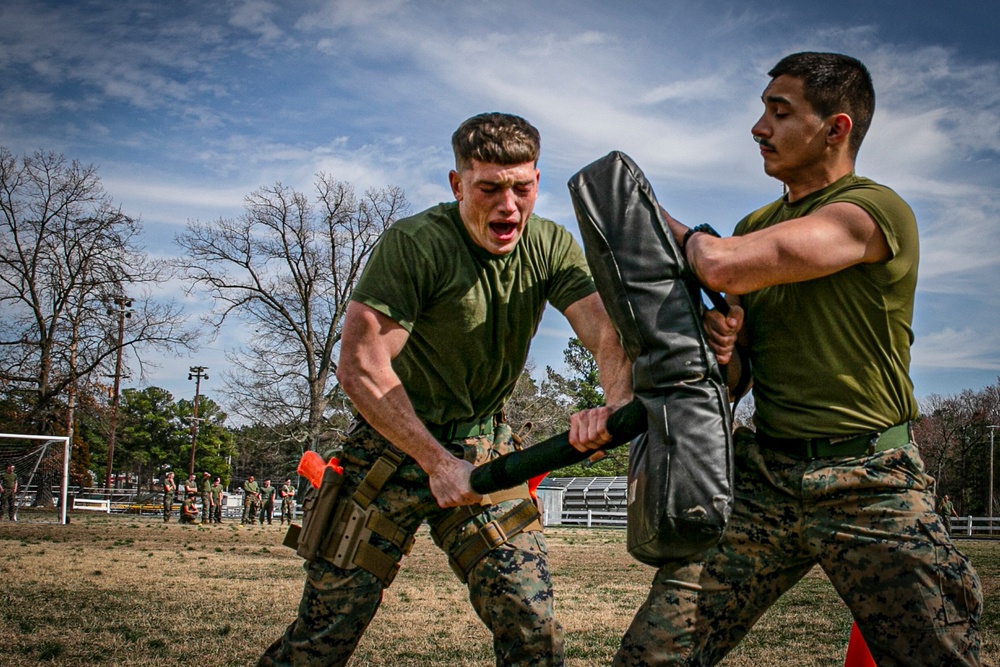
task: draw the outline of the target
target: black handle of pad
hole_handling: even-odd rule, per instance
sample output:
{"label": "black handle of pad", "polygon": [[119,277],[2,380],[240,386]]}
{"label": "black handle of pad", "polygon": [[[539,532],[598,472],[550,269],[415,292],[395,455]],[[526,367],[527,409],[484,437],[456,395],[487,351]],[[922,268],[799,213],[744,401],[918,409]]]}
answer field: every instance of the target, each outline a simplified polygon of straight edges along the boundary
{"label": "black handle of pad", "polygon": [[[594,451],[580,452],[569,444],[568,431],[547,439],[526,449],[509,453],[474,469],[470,477],[471,486],[477,493],[486,494],[519,485],[536,476],[583,460],[593,455]],[[637,398],[630,402],[608,417],[607,428],[613,439],[601,449],[608,450],[626,443],[647,430],[647,418],[644,406]]]}

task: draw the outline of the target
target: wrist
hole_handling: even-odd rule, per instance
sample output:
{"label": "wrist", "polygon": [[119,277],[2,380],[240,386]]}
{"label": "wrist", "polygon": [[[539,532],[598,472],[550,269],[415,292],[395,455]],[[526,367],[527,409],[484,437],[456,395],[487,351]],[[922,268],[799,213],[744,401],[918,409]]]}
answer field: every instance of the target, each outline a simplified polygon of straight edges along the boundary
{"label": "wrist", "polygon": [[709,224],[699,224],[689,229],[682,238],[681,247],[682,254],[687,261],[688,257],[688,243],[693,235],[700,233],[706,233],[717,238],[720,238],[720,234]]}

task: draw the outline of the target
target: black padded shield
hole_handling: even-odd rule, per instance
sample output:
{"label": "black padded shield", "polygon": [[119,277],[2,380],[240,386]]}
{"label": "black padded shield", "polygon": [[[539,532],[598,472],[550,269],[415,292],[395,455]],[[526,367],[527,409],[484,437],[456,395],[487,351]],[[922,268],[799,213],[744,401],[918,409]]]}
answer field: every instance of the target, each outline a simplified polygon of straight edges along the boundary
{"label": "black padded shield", "polygon": [[721,537],[732,509],[732,423],[725,383],[702,330],[700,286],[694,279],[663,217],[651,186],[635,163],[623,153],[613,152],[579,171],[568,183],[589,264],[602,299],[632,362],[634,391],[647,410],[648,431],[631,444],[628,496],[628,550],[637,560],[654,566],[687,557],[714,545]]}

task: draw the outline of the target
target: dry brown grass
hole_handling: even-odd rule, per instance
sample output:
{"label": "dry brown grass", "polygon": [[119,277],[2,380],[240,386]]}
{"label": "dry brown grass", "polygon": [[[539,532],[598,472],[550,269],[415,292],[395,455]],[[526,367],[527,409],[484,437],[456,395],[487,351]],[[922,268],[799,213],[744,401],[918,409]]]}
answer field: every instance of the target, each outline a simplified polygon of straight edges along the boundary
{"label": "dry brown grass", "polygon": [[[0,574],[4,582],[0,618],[0,664],[11,667],[38,665],[156,667],[184,662],[205,667],[251,665],[294,615],[302,584],[301,560],[280,544],[283,533],[278,527],[240,527],[231,523],[207,528],[163,524],[157,519],[80,514],[67,526],[34,523],[0,524]],[[465,590],[456,581],[424,529],[359,648],[352,666],[492,665],[490,638],[468,605]],[[548,537],[559,615],[565,630],[569,666],[608,665],[624,630],[646,592],[653,570],[635,562],[626,554],[623,530],[548,529]],[[813,572],[772,609],[724,665],[728,667],[771,665],[841,667],[850,623],[849,614],[822,573]],[[997,664],[1000,617],[993,609],[1000,594],[1000,545],[979,542],[962,544],[980,570],[988,603],[983,620],[984,664]]]}

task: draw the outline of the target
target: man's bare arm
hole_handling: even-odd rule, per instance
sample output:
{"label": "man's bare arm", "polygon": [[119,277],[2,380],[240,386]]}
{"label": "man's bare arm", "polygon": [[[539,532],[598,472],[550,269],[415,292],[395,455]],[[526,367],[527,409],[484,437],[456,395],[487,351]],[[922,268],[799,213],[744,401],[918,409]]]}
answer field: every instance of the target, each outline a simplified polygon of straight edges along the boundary
{"label": "man's bare arm", "polygon": [[626,404],[632,397],[631,363],[621,345],[618,334],[611,321],[598,294],[594,293],[570,305],[565,311],[566,316],[581,342],[593,355],[598,366],[601,385],[604,391],[606,405],[601,408],[581,411],[571,416],[569,441],[577,450],[595,449],[610,441],[610,435],[606,428],[607,417],[616,409]]}
{"label": "man's bare arm", "polygon": [[[727,294],[745,294],[768,286],[805,281],[823,277],[857,264],[885,261],[891,257],[891,251],[881,229],[865,211],[856,205],[842,202],[825,206],[806,216],[786,221],[746,235],[719,239],[707,234],[695,234],[689,237],[685,255],[702,285]],[[681,238],[687,233],[687,227],[664,212],[672,232]]]}
{"label": "man's bare arm", "polygon": [[371,425],[398,448],[413,458],[429,476],[431,490],[441,508],[475,503],[482,498],[472,490],[468,480],[473,466],[449,453],[433,436],[417,416],[403,386],[391,366],[392,359],[401,351],[409,336],[408,332],[396,322],[368,306],[352,301],[348,306],[343,329],[337,378],[354,405]]}

